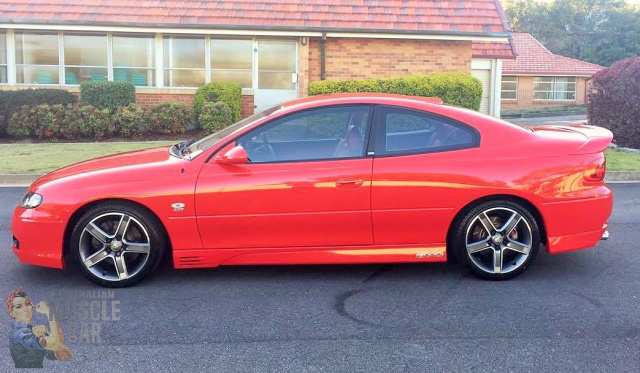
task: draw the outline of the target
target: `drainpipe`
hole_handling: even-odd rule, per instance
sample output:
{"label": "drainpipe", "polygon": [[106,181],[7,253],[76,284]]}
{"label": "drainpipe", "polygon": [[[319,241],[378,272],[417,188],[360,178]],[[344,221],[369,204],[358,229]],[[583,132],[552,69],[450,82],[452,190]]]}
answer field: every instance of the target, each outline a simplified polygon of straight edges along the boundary
{"label": "drainpipe", "polygon": [[325,50],[327,37],[326,39],[326,32],[322,32],[321,49],[321,80],[325,80],[326,78],[326,69],[325,65],[326,59],[326,55]]}

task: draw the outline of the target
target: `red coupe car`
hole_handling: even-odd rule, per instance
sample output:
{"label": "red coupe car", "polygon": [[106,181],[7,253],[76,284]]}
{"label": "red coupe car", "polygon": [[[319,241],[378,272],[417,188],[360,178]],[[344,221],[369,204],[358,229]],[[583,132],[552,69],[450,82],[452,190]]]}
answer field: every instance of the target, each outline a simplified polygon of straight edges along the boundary
{"label": "red coupe car", "polygon": [[136,283],[153,271],[164,256],[171,255],[176,269],[230,265],[442,262],[452,255],[479,277],[494,280],[508,279],[523,273],[533,262],[541,244],[552,254],[595,246],[606,232],[612,207],[612,191],[604,184],[605,150],[613,138],[608,130],[588,125],[524,128],[469,110],[443,105],[439,99],[377,94],[346,94],[314,97],[292,101],[253,116],[198,141],[104,157],[65,167],[38,179],[30,188],[12,218],[13,250],[21,262],[60,269],[72,261],[87,278],[99,285],[117,287]]}

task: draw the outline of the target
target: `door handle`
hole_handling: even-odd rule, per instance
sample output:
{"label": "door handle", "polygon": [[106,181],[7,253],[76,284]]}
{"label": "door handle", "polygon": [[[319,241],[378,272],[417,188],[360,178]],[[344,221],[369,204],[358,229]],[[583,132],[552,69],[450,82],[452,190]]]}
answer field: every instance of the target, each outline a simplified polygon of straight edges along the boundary
{"label": "door handle", "polygon": [[336,182],[336,186],[339,187],[353,187],[353,188],[361,186],[363,184],[363,180],[359,179],[345,178],[346,179],[341,179],[337,181]]}

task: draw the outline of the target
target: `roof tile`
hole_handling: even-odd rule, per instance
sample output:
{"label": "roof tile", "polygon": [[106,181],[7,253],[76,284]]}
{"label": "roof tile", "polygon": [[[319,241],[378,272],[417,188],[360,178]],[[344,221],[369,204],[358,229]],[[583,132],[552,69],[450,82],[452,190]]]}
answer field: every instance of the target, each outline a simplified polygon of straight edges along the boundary
{"label": "roof tile", "polygon": [[[316,0],[312,2],[305,0],[219,0],[215,2],[200,0],[146,0],[142,1],[120,0],[14,0],[1,0],[0,5],[0,21],[19,19],[24,22],[39,23],[50,21],[57,23],[72,23],[87,19],[106,24],[121,24],[136,19],[140,26],[146,25],[176,27],[183,25],[209,27],[254,27],[266,25],[274,29],[284,29],[301,26],[316,29],[367,30],[431,32],[508,33],[506,18],[497,0],[453,0],[449,1],[401,0]],[[305,11],[308,17],[300,17]],[[96,15],[92,19],[87,14]]]}
{"label": "roof tile", "polygon": [[566,57],[553,54],[531,35],[526,33],[513,33],[513,40],[517,54],[517,59],[503,62],[503,74],[512,75],[555,75],[578,76],[591,76],[604,68],[598,65]]}

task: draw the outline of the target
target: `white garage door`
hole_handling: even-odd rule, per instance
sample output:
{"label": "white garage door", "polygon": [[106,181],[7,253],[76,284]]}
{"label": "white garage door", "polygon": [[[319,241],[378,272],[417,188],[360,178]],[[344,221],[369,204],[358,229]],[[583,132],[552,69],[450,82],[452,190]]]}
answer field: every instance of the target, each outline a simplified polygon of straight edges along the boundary
{"label": "white garage door", "polygon": [[491,85],[491,70],[477,69],[471,70],[471,75],[475,77],[481,81],[483,89],[481,105],[480,106],[480,112],[486,114],[490,114],[490,107]]}

